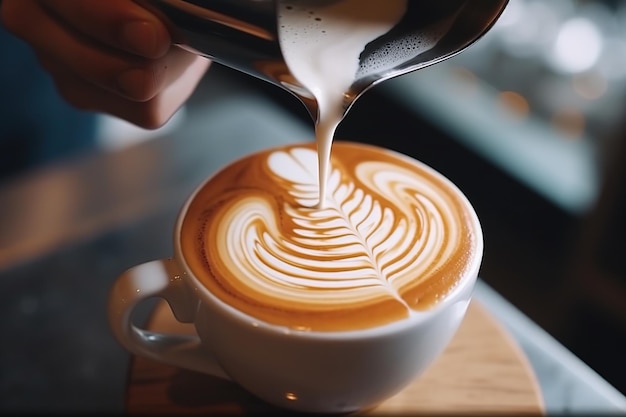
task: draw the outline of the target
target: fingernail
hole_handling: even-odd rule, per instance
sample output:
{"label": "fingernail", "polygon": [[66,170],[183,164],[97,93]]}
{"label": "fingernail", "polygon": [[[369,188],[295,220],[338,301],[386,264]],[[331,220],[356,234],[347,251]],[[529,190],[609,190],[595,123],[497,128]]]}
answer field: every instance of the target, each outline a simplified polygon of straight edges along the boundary
{"label": "fingernail", "polygon": [[134,21],[124,25],[122,29],[122,39],[128,49],[135,53],[148,58],[154,57],[159,51],[157,30],[152,23],[145,21]]}

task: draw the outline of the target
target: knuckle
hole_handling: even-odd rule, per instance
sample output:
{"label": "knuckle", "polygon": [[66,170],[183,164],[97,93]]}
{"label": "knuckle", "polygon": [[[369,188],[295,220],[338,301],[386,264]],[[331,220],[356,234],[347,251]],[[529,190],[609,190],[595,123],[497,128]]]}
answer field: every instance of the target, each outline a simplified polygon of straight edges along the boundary
{"label": "knuckle", "polygon": [[118,76],[117,81],[118,90],[125,96],[133,101],[144,102],[151,100],[158,95],[162,88],[163,84],[163,78],[161,66],[153,64],[149,64],[142,67],[130,69],[123,72]]}
{"label": "knuckle", "polygon": [[155,130],[163,126],[168,120],[168,118],[164,118],[148,110],[144,112],[138,117],[134,123],[138,126],[145,129],[150,130]]}
{"label": "knuckle", "polygon": [[152,130],[158,129],[167,123],[173,114],[173,111],[164,110],[160,97],[142,104],[137,116],[133,122],[137,125],[145,129]]}

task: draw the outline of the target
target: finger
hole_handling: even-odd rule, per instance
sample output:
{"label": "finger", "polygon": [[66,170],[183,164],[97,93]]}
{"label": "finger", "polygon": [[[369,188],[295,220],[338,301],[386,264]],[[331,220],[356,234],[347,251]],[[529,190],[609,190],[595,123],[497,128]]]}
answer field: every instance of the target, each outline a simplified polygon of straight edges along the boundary
{"label": "finger", "polygon": [[[9,22],[12,29],[32,46],[39,56],[45,56],[47,62],[55,62],[58,68],[63,68],[88,82],[138,101],[146,101],[159,92],[163,85],[164,78],[161,72],[165,67],[158,61],[153,61],[116,52],[109,48],[105,49],[99,48],[84,37],[78,36],[56,20],[50,19],[45,10],[39,6],[38,2],[30,0],[11,0],[3,4],[4,19]],[[29,18],[23,18],[24,13],[28,13]],[[128,88],[132,81],[133,88]],[[132,75],[124,75],[131,71]]]}
{"label": "finger", "polygon": [[205,63],[205,68],[208,67],[207,59],[196,55],[180,48],[172,48],[166,56],[141,68],[137,67],[125,71],[118,76],[116,82],[118,86],[118,91],[128,98],[137,101],[146,101],[151,99],[158,94],[165,88],[181,77],[194,62],[199,61]]}
{"label": "finger", "polygon": [[171,42],[168,30],[165,26],[155,15],[131,0],[45,0],[40,3],[48,12],[57,17],[77,32],[108,46],[152,59],[163,56],[169,49]]}
{"label": "finger", "polygon": [[0,16],[2,19],[2,25],[10,32],[18,36],[23,38],[24,32],[29,28],[36,27],[37,22],[29,21],[28,16],[30,16],[34,13],[36,17],[41,15],[40,11],[37,10],[42,8],[36,0],[4,0],[0,7]]}
{"label": "finger", "polygon": [[35,0],[5,0],[2,5],[2,16],[5,27],[10,31],[27,42],[39,56],[44,56],[47,62],[56,62],[59,68],[65,66],[71,71],[87,80],[93,81],[103,86],[107,84],[107,79],[113,78],[116,74],[125,69],[133,62],[123,55],[114,53],[108,49],[102,50],[89,43],[87,39],[74,34],[56,20],[51,18],[41,6],[40,2]]}
{"label": "finger", "polygon": [[58,91],[63,98],[72,105],[80,109],[106,113],[128,121],[138,126],[148,129],[155,129],[166,123],[169,119],[185,102],[194,91],[198,83],[208,68],[210,61],[197,57],[192,64],[187,66],[183,74],[152,99],[145,102],[132,101],[109,91],[101,89],[96,86],[81,79],[78,79],[44,58],[40,58],[49,67]]}

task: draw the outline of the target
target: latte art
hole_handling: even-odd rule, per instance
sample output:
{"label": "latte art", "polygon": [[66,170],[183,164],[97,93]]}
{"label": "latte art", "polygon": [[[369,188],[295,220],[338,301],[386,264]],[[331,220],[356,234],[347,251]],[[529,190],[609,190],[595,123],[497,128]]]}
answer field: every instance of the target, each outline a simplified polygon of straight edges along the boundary
{"label": "latte art", "polygon": [[474,220],[463,196],[447,181],[421,165],[391,152],[367,146],[339,142],[334,145],[325,209],[314,208],[318,201],[317,154],[313,146],[301,145],[266,151],[237,162],[214,177],[198,194],[191,206],[183,226],[183,253],[197,255],[186,259],[195,275],[221,300],[260,320],[301,329],[324,330],[349,330],[372,327],[395,321],[429,308],[454,287],[469,268],[480,239],[472,225]]}

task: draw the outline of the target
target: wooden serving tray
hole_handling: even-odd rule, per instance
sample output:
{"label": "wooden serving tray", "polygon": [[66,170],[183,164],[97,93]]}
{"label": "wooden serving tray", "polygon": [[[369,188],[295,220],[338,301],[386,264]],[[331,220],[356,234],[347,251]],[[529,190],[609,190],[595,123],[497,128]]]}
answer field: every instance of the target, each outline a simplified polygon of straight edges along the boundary
{"label": "wooden serving tray", "polygon": [[[544,407],[538,383],[526,357],[511,337],[475,299],[470,305],[464,321],[453,339],[444,352],[426,372],[401,392],[374,409],[362,413],[368,415],[456,414],[461,413],[506,415],[511,414],[544,415]],[[231,382],[203,374],[180,369],[140,357],[132,357],[127,390],[126,411],[130,414],[170,413],[174,414],[239,415],[262,413],[275,415],[278,411],[249,394]],[[174,319],[168,306],[164,302],[157,305],[147,325],[149,330],[184,333],[192,332],[191,325],[179,323]]]}

